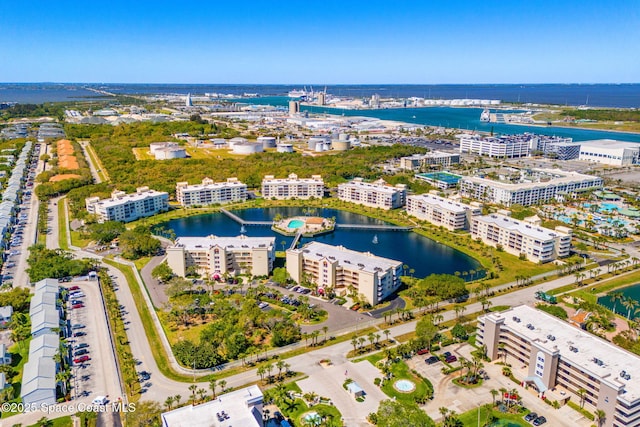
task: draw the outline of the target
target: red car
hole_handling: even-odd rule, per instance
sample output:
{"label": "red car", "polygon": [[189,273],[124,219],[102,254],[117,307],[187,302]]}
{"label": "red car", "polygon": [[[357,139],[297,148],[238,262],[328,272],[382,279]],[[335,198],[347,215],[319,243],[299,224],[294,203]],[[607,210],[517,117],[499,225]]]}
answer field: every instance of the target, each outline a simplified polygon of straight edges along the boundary
{"label": "red car", "polygon": [[426,348],[424,348],[417,351],[418,356],[419,355],[422,355],[430,353],[428,352],[430,351]]}
{"label": "red car", "polygon": [[78,357],[73,360],[74,363],[77,364],[83,363],[91,359],[90,358],[88,355],[84,355],[79,357]]}
{"label": "red car", "polygon": [[80,289],[79,286],[72,286],[68,289],[71,291],[79,290]]}
{"label": "red car", "polygon": [[72,305],[72,309],[77,309],[82,308],[85,306],[81,303],[76,304]]}

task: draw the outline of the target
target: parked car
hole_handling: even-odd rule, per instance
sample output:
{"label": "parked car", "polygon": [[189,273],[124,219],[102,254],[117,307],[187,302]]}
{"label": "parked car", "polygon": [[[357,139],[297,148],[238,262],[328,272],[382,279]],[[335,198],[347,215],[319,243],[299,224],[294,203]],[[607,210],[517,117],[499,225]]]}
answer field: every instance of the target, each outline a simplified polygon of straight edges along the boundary
{"label": "parked car", "polygon": [[78,357],[80,356],[89,354],[89,350],[87,349],[81,349],[77,351],[76,351],[74,355],[74,357]]}
{"label": "parked car", "polygon": [[89,346],[89,344],[85,343],[79,343],[81,344],[74,345],[73,348],[74,350],[78,350],[86,348],[90,347]]}
{"label": "parked car", "polygon": [[456,362],[457,361],[457,357],[454,355],[450,355],[444,360],[448,363]]}
{"label": "parked car", "polygon": [[533,425],[536,426],[541,426],[541,425],[546,423],[547,420],[546,419],[544,416],[539,416],[541,417],[537,417],[533,422]]}
{"label": "parked car", "polygon": [[75,358],[74,358],[73,362],[76,364],[84,363],[85,362],[91,359],[90,358],[88,355],[82,355],[82,356]]}
{"label": "parked car", "polygon": [[72,331],[73,330],[82,329],[86,327],[85,325],[81,324],[75,324],[71,326]]}
{"label": "parked car", "polygon": [[425,359],[425,362],[430,365],[431,365],[435,363],[439,362],[439,358],[436,356],[430,356],[429,358]]}
{"label": "parked car", "polygon": [[72,336],[75,338],[88,335],[83,331],[75,331]]}
{"label": "parked car", "polygon": [[538,416],[537,413],[533,412],[528,413],[530,414],[525,415],[524,419],[525,421],[530,422],[534,420],[539,417]]}
{"label": "parked car", "polygon": [[422,355],[430,353],[428,352],[430,351],[426,348],[423,348],[417,351],[418,356],[419,355]]}
{"label": "parked car", "polygon": [[140,371],[142,372],[139,372],[140,381],[147,381],[150,379],[151,375],[149,372],[145,371]]}
{"label": "parked car", "polygon": [[75,291],[80,290],[79,286],[75,285],[70,287],[67,289],[70,291]]}
{"label": "parked car", "polygon": [[79,303],[73,304],[71,308],[73,309],[77,309],[84,308],[84,304],[81,302]]}
{"label": "parked car", "polygon": [[71,304],[74,305],[79,304],[83,304],[83,301],[81,300],[71,300]]}

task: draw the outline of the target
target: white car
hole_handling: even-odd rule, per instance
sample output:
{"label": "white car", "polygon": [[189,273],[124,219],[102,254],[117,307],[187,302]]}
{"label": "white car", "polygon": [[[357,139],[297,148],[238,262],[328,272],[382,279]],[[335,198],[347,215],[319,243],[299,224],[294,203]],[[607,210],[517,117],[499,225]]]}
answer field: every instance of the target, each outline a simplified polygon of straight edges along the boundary
{"label": "white car", "polygon": [[97,405],[105,405],[108,401],[106,396],[97,396],[97,397],[93,399],[92,404]]}

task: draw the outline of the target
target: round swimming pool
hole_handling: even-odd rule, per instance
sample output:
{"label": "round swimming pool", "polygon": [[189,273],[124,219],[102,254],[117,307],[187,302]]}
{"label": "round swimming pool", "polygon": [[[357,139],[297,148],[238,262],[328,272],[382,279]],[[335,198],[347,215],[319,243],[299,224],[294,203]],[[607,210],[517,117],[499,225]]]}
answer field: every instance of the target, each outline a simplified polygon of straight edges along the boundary
{"label": "round swimming pool", "polygon": [[305,224],[303,221],[299,220],[291,220],[287,225],[288,228],[292,229],[296,229],[301,227],[305,225]]}
{"label": "round swimming pool", "polygon": [[402,392],[407,393],[414,391],[416,387],[414,383],[412,381],[404,379],[402,379],[395,382],[394,386],[397,390]]}

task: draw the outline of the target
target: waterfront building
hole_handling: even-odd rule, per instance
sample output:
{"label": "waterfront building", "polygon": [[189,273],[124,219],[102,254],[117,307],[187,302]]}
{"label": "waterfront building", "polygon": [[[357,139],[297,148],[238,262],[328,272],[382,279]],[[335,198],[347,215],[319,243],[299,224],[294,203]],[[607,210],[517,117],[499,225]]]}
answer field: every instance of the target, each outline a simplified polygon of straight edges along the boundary
{"label": "waterfront building", "polygon": [[126,194],[125,192],[116,190],[112,192],[111,198],[102,200],[97,197],[90,197],[85,200],[86,208],[89,213],[97,215],[99,222],[112,221],[130,222],[140,218],[154,215],[168,210],[168,193],[151,190],[145,186],[137,188],[136,193]]}
{"label": "waterfront building", "polygon": [[400,168],[404,170],[410,170],[414,171],[434,166],[440,166],[444,168],[448,168],[453,164],[458,164],[460,161],[460,155],[457,153],[449,153],[441,151],[431,151],[424,154],[415,154],[410,156],[404,157],[400,159]]}
{"label": "waterfront building", "polygon": [[578,159],[580,152],[581,142],[545,142],[538,145],[537,151],[541,152],[546,157],[553,158],[560,161]]}
{"label": "waterfront building", "polygon": [[272,175],[266,175],[262,182],[262,196],[266,199],[276,199],[280,200],[289,199],[300,199],[323,198],[324,194],[324,182],[320,175],[312,175],[311,178],[299,178],[296,174],[292,173],[286,178],[276,178]]}
{"label": "waterfront building", "polygon": [[166,249],[168,264],[176,275],[185,277],[189,268],[194,267],[202,274],[209,278],[220,279],[225,273],[234,275],[248,273],[254,276],[266,276],[272,271],[275,258],[275,237],[250,237],[243,235],[236,237],[220,237],[211,235],[206,237],[179,237],[174,244]]}
{"label": "waterfront building", "polygon": [[371,183],[364,182],[362,178],[356,178],[347,183],[338,184],[338,198],[341,200],[361,205],[388,210],[398,208],[405,205],[406,200],[406,185],[402,184],[398,184],[394,186],[388,184],[381,179]]}
{"label": "waterfront building", "polygon": [[223,426],[263,427],[263,392],[255,385],[251,386],[220,395],[215,399],[203,404],[196,405],[190,404],[161,414],[162,427],[200,427]]}
{"label": "waterfront building", "polygon": [[186,207],[212,205],[246,201],[247,197],[247,185],[239,181],[236,177],[226,179],[226,182],[215,182],[209,178],[204,178],[201,184],[190,185],[186,182],[178,182],[176,186],[176,197],[181,206]]}
{"label": "waterfront building", "polygon": [[287,271],[293,280],[299,283],[305,278],[316,284],[319,290],[333,289],[339,295],[345,295],[353,291],[357,294],[362,294],[371,305],[375,305],[379,303],[399,288],[401,284],[400,279],[402,272],[402,262],[376,256],[369,252],[359,252],[340,246],[335,246],[313,241],[298,249],[290,249],[286,251],[286,265]]}
{"label": "waterfront building", "polygon": [[582,142],[580,150],[579,160],[609,165],[622,166],[636,164],[640,164],[640,144],[631,142],[627,142],[608,139],[595,140]]}
{"label": "waterfront building", "polygon": [[438,226],[442,226],[450,230],[469,230],[472,216],[482,215],[482,205],[476,202],[470,204],[466,204],[459,202],[433,194],[429,194],[411,195],[407,197],[407,214],[429,222]]}
{"label": "waterfront building", "polygon": [[551,142],[571,142],[572,138],[565,138],[533,134],[529,133],[524,134],[493,136],[488,137],[475,134],[464,134],[459,136],[460,142],[460,153],[464,153],[477,154],[494,158],[516,158],[528,156],[531,151],[537,150],[539,145]]}
{"label": "waterfront building", "polygon": [[521,175],[520,182],[514,183],[510,181],[498,181],[481,177],[462,177],[459,182],[461,196],[474,199],[509,206],[513,204],[520,204],[524,206],[551,201],[562,200],[566,197],[581,192],[600,189],[604,186],[604,180],[599,177],[573,172],[567,172],[555,169],[531,169],[520,171]]}
{"label": "waterfront building", "polygon": [[640,427],[640,371],[640,357],[542,311],[523,305],[501,312],[487,314],[478,318],[478,328],[476,343],[480,346],[486,346],[488,357],[492,360],[500,359],[513,366],[512,373],[523,385],[534,388],[541,397],[556,400],[563,404],[570,400],[579,405],[583,394],[585,409],[592,413],[595,409],[603,410],[606,415],[602,421],[603,427]]}
{"label": "waterfront building", "polygon": [[480,239],[489,246],[500,247],[506,252],[518,256],[525,256],[528,261],[544,263],[570,255],[572,229],[560,226],[553,230],[536,225],[526,221],[517,220],[498,213],[484,216],[474,216],[471,220],[471,235],[473,239]]}

